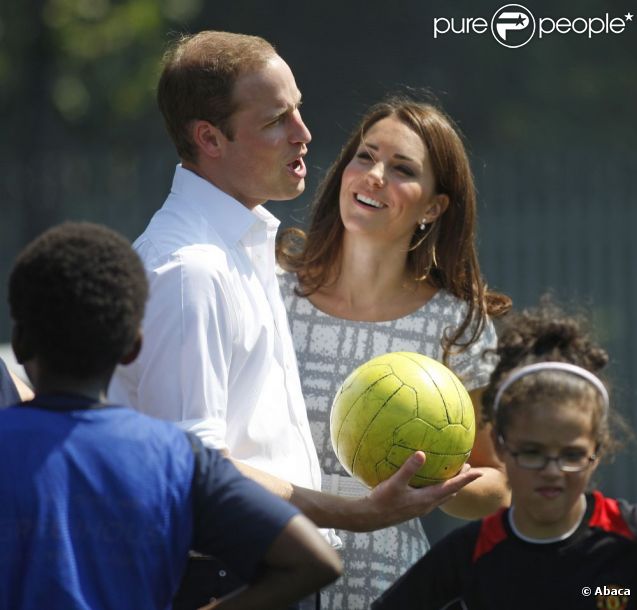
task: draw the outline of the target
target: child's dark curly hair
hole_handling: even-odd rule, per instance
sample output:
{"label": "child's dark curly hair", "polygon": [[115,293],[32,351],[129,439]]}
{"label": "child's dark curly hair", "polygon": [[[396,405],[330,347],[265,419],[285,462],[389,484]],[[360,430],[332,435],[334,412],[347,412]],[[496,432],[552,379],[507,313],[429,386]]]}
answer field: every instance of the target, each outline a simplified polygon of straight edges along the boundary
{"label": "child's dark curly hair", "polygon": [[513,369],[538,362],[549,361],[567,362],[581,367],[599,376],[609,359],[607,352],[597,344],[591,336],[590,325],[584,315],[568,315],[546,296],[538,308],[524,310],[520,312],[511,312],[503,322],[496,351],[499,361],[491,376],[482,398],[484,420],[491,423],[498,434],[504,433],[517,409],[522,406],[541,401],[554,404],[567,400],[579,400],[584,395],[590,396],[595,402],[594,428],[598,444],[598,453],[610,454],[621,445],[618,439],[627,429],[622,419],[612,411],[606,417],[605,408],[599,394],[590,383],[576,376],[554,371],[546,371],[524,377],[510,386],[503,394],[497,413],[493,410],[494,399],[499,387]]}
{"label": "child's dark curly hair", "polygon": [[108,228],[89,223],[64,223],[45,232],[26,247],[16,260],[9,281],[9,304],[12,318],[27,336],[32,350],[46,365],[51,373],[85,379],[111,373],[119,361],[133,346],[143,316],[148,287],[142,263],[125,238]]}

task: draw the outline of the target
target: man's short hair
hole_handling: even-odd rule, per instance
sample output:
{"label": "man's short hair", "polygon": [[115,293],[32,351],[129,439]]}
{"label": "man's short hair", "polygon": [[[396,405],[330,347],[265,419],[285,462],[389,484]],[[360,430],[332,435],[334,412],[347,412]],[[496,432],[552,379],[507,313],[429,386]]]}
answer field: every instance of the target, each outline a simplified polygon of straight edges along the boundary
{"label": "man's short hair", "polygon": [[86,379],[111,372],[119,361],[134,345],[143,316],[148,287],[143,265],[125,238],[108,228],[90,223],[65,223],[47,231],[30,243],[17,258],[9,279],[9,303],[13,321],[22,327],[33,353],[43,361],[50,372],[78,379]]}
{"label": "man's short hair", "polygon": [[276,52],[273,46],[261,37],[219,31],[204,31],[197,34],[183,37],[173,43],[164,55],[163,68],[157,91],[158,104],[164,118],[166,126],[181,159],[196,162],[196,148],[191,136],[190,126],[194,120],[205,120],[221,130],[230,140],[233,136],[230,121],[231,116],[237,109],[237,102],[233,98],[234,86],[238,76],[260,69]]}

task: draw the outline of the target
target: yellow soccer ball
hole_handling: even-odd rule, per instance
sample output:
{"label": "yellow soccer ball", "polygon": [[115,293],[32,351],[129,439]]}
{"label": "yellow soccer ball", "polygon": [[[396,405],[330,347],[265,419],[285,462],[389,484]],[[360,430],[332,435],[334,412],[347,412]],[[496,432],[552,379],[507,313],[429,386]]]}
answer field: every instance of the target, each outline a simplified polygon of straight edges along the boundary
{"label": "yellow soccer ball", "polygon": [[409,483],[413,486],[419,487],[441,482],[457,474],[469,457],[475,438],[475,419],[473,406],[468,393],[455,374],[438,361],[420,354],[408,352],[393,352],[374,358],[354,370],[342,384],[333,402],[330,419],[331,440],[336,454],[347,472],[368,486],[373,487],[393,474],[415,450],[423,450],[426,455],[426,462]]}

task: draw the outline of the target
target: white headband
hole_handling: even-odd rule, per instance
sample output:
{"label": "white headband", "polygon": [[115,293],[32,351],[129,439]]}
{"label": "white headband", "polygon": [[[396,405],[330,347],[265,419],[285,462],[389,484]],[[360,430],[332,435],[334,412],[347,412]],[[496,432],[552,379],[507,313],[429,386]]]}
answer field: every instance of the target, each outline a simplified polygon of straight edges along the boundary
{"label": "white headband", "polygon": [[513,371],[504,381],[500,386],[496,394],[493,405],[494,416],[497,414],[503,393],[514,383],[524,376],[543,371],[564,371],[578,376],[586,380],[596,388],[602,397],[606,413],[609,408],[609,396],[606,388],[599,378],[584,368],[568,363],[563,362],[545,361],[523,366]]}

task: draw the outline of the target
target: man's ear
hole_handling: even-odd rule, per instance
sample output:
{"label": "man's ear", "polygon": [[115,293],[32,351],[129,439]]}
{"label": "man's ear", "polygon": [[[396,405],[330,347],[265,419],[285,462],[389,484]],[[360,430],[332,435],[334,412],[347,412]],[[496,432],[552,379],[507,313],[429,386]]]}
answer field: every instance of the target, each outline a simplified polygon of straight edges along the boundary
{"label": "man's ear", "polygon": [[12,329],[11,343],[17,362],[22,365],[33,358],[35,355],[35,348],[30,335],[24,325],[18,322],[14,322]]}
{"label": "man's ear", "polygon": [[196,147],[198,159],[202,157],[217,158],[222,154],[228,139],[221,130],[216,127],[209,122],[204,120],[194,120],[191,127],[192,139]]}
{"label": "man's ear", "polygon": [[127,365],[133,362],[138,356],[141,350],[143,341],[142,336],[141,330],[137,330],[137,335],[131,347],[120,359],[119,363],[123,365]]}
{"label": "man's ear", "polygon": [[423,218],[426,223],[431,223],[436,221],[447,210],[450,201],[448,195],[444,194],[437,194],[432,199],[425,211]]}

